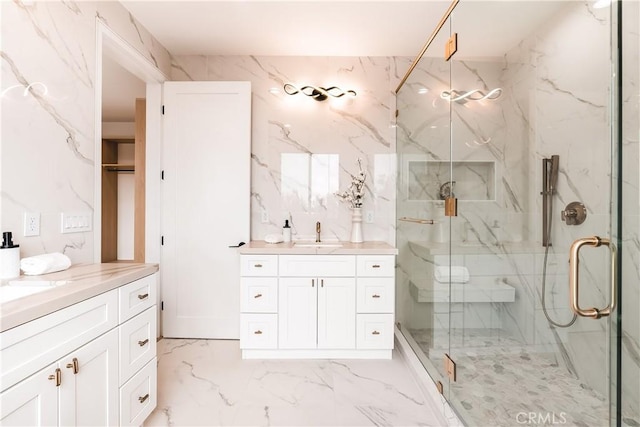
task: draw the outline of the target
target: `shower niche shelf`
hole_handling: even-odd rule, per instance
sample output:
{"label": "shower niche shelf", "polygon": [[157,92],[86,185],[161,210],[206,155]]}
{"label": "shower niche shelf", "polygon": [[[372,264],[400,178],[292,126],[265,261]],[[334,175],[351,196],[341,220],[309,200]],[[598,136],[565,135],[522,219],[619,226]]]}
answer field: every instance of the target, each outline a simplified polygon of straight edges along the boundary
{"label": "shower niche shelf", "polygon": [[495,161],[438,161],[415,158],[405,159],[404,166],[406,198],[409,201],[442,201],[441,193],[446,193],[449,181],[454,180],[453,191],[456,199],[466,201],[494,201],[496,197],[496,166]]}

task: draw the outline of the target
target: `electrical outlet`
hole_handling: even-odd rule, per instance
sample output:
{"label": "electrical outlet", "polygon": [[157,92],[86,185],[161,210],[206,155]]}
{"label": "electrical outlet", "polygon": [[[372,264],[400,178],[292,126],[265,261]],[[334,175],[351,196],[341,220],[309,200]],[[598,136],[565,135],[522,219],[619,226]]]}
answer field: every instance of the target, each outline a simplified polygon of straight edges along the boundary
{"label": "electrical outlet", "polygon": [[373,223],[374,221],[374,212],[369,210],[365,212],[365,222],[368,223]]}
{"label": "electrical outlet", "polygon": [[261,222],[264,223],[269,223],[269,215],[267,211],[268,210],[263,209],[261,212]]}
{"label": "electrical outlet", "polygon": [[24,213],[24,232],[23,234],[25,237],[30,236],[40,236],[40,213]]}

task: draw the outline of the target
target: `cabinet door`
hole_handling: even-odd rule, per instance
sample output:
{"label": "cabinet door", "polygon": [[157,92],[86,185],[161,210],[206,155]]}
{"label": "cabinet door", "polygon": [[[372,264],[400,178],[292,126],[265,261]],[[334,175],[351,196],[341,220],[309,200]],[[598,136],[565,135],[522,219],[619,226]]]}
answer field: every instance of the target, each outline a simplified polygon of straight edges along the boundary
{"label": "cabinet door", "polygon": [[351,349],[355,348],[356,335],[355,331],[356,317],[356,284],[354,278],[320,278],[318,292],[318,326],[317,331],[318,335],[317,346],[324,349]]}
{"label": "cabinet door", "polygon": [[52,375],[55,379],[56,363],[36,373],[0,394],[0,425],[7,426],[56,426],[58,421],[58,388],[55,381],[48,378]]}
{"label": "cabinet door", "polygon": [[116,328],[94,340],[60,360],[59,366],[62,371],[62,380],[60,388],[60,424],[64,426],[74,425],[91,426],[109,426],[118,424],[118,334]]}
{"label": "cabinet door", "polygon": [[279,348],[286,349],[305,349],[316,348],[317,308],[317,279],[307,278],[281,278],[279,282],[279,317],[278,321],[279,329]]}

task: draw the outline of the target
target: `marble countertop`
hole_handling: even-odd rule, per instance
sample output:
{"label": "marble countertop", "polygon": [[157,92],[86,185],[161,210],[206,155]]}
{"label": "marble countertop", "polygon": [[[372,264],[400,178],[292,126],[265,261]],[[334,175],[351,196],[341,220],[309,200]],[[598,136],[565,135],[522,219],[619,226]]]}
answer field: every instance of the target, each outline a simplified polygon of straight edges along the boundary
{"label": "marble countertop", "polygon": [[298,246],[295,244],[313,245],[314,242],[301,241],[273,244],[262,241],[252,241],[239,248],[239,254],[284,254],[293,255],[297,254],[326,255],[356,255],[360,254],[385,255],[394,255],[398,253],[396,248],[384,242],[375,241],[359,243],[328,241],[321,243],[328,245],[341,245],[339,246],[316,247],[312,246]]}
{"label": "marble countertop", "polygon": [[[52,281],[64,283],[57,286],[48,287],[43,291],[5,302],[0,305],[0,333],[27,322],[116,288],[154,273],[159,269],[157,264],[123,263],[104,263],[102,264],[78,264],[64,271],[36,276],[21,276],[11,281],[16,287],[15,281],[25,282],[26,287],[29,281]],[[1,285],[6,285],[10,282],[4,279]]]}

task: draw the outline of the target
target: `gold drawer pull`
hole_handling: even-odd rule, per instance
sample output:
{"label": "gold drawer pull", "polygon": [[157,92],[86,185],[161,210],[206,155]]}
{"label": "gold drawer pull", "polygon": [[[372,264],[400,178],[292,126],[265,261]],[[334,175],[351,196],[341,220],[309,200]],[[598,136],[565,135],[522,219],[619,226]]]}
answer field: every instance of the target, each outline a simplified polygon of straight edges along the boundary
{"label": "gold drawer pull", "polygon": [[146,339],[142,341],[138,341],[138,345],[141,347],[145,346],[149,341],[149,339]]}
{"label": "gold drawer pull", "polygon": [[144,403],[149,397],[149,393],[148,392],[145,396],[139,397],[138,398],[138,399],[140,403]]}
{"label": "gold drawer pull", "polygon": [[372,332],[372,335],[378,335],[381,333],[375,330]]}
{"label": "gold drawer pull", "polygon": [[372,264],[372,268],[378,268],[382,267],[378,264],[374,264],[373,266]]}
{"label": "gold drawer pull", "polygon": [[77,358],[73,358],[72,361],[72,363],[68,363],[66,366],[66,368],[73,368],[73,373],[76,374],[79,372],[79,363]]}
{"label": "gold drawer pull", "polygon": [[149,294],[147,293],[143,294],[139,294],[138,296],[138,299],[143,300],[147,298],[148,298]]}
{"label": "gold drawer pull", "polygon": [[254,267],[257,268],[261,268],[264,266],[261,264],[255,264]]}
{"label": "gold drawer pull", "polygon": [[374,294],[373,293],[372,298],[380,298],[380,295],[376,294]]}
{"label": "gold drawer pull", "polygon": [[259,293],[255,295],[254,298],[259,298],[263,296],[261,293]]}
{"label": "gold drawer pull", "polygon": [[58,367],[55,371],[55,374],[50,375],[48,376],[48,380],[54,380],[56,381],[56,385],[58,388],[61,384],[61,371]]}
{"label": "gold drawer pull", "polygon": [[263,332],[260,330],[258,330],[254,332],[254,334],[259,335],[261,335]]}

